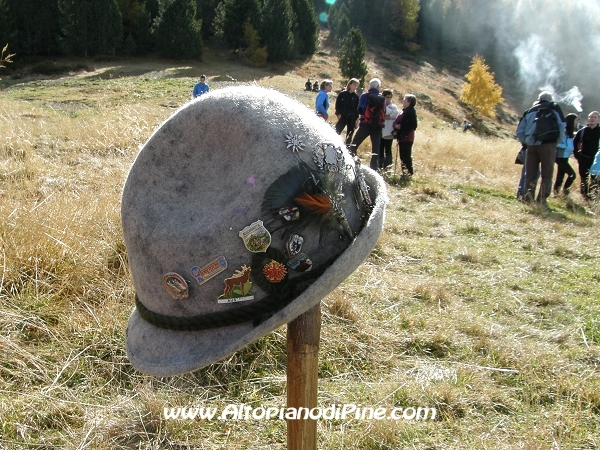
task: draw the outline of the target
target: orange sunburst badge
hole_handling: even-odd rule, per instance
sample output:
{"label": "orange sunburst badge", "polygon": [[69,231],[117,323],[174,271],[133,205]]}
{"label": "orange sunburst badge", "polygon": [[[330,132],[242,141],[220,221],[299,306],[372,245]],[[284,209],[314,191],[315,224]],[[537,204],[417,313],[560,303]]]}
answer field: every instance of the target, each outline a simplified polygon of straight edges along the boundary
{"label": "orange sunburst badge", "polygon": [[282,264],[272,259],[269,263],[264,266],[263,271],[265,277],[269,282],[276,283],[281,282],[285,277],[287,273],[286,267]]}

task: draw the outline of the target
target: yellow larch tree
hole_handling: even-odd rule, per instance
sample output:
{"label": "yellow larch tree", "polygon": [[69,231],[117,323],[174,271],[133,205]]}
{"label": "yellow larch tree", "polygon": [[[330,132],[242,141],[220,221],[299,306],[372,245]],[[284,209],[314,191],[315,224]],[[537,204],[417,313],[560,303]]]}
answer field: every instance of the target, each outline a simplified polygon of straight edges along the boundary
{"label": "yellow larch tree", "polygon": [[463,84],[460,100],[476,108],[482,114],[486,116],[492,116],[496,105],[503,101],[502,94],[502,87],[495,83],[494,74],[489,72],[489,66],[486,65],[483,56],[475,55],[472,60],[469,71],[464,77],[469,81]]}

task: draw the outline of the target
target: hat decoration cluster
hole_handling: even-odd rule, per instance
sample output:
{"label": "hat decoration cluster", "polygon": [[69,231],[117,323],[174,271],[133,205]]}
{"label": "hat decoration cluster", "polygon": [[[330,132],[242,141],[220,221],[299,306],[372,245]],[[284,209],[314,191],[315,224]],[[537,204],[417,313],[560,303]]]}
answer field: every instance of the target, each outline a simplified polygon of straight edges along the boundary
{"label": "hat decoration cluster", "polygon": [[[310,256],[302,250],[307,238],[303,232],[308,226],[319,228],[319,244],[325,235],[334,231],[338,233],[340,239],[351,243],[355,235],[348,223],[344,210],[347,200],[343,193],[343,184],[352,178],[354,196],[353,203],[360,213],[362,227],[367,221],[374,205],[358,157],[354,157],[354,164],[345,164],[343,149],[330,143],[317,143],[312,152],[312,156],[304,157],[307,153],[301,136],[294,134],[285,134],[281,151],[291,151],[298,163],[281,175],[267,188],[262,200],[261,210],[263,215],[238,232],[248,252],[248,263],[236,269],[232,276],[222,278],[223,293],[214,300],[218,303],[235,303],[254,300],[253,286],[257,285],[267,293],[266,297],[239,307],[191,317],[171,317],[152,311],[145,307],[136,294],[136,306],[143,319],[157,327],[175,330],[201,330],[251,321],[257,325],[299,296],[336,260],[336,255],[316,268]],[[188,274],[171,271],[164,273],[162,283],[166,291],[174,300],[183,302],[189,299],[191,290],[201,290],[203,284],[218,276],[228,268],[227,255],[221,255],[201,266],[190,267]]]}

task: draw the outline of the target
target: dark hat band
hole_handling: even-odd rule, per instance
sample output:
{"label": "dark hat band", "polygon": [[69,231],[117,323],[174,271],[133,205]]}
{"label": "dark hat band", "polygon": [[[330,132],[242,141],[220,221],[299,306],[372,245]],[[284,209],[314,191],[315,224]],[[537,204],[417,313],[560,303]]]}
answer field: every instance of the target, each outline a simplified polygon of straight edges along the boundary
{"label": "dark hat band", "polygon": [[[306,272],[292,279],[287,279],[277,285],[269,282],[262,276],[252,277],[254,281],[264,290],[270,293],[265,298],[247,305],[221,312],[216,312],[187,317],[170,316],[152,311],[143,305],[136,292],[135,299],[135,304],[138,312],[143,319],[156,327],[178,331],[197,331],[235,325],[247,322],[252,322],[253,326],[257,326],[298,297],[319,277],[331,266],[337,257],[332,258],[318,268],[313,268],[310,272]],[[262,266],[265,258],[270,258],[280,262],[285,258],[277,249],[269,248],[267,252],[255,253],[252,259],[252,273],[262,274]]]}

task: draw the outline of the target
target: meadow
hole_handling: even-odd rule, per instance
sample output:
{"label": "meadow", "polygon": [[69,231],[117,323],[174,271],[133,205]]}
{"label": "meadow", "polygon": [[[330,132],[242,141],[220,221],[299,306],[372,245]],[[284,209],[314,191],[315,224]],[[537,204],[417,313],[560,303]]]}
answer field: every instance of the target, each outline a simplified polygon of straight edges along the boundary
{"label": "meadow", "polygon": [[[451,130],[448,117],[462,118],[467,112],[455,99],[461,81],[457,75],[431,65],[377,56],[369,60],[370,76],[378,76],[398,94],[418,92],[419,127],[414,150],[415,177],[407,182],[392,171],[386,174],[390,197],[383,234],[369,257],[349,279],[323,300],[319,376],[319,406],[352,403],[375,407],[435,407],[436,420],[323,420],[318,423],[319,449],[594,449],[600,447],[600,295],[598,205],[585,203],[576,192],[568,198],[550,198],[550,211],[526,206],[514,199],[521,167],[513,164],[519,145],[512,137],[517,111],[505,104],[503,117],[486,122],[495,135]],[[0,392],[0,449],[285,449],[287,424],[281,420],[165,420],[164,407],[201,406],[224,408],[229,404],[286,406],[286,330],[285,326],[220,362],[190,374],[167,378],[148,377],[134,370],[126,359],[124,339],[127,320],[133,306],[133,293],[119,217],[121,191],[129,169],[141,146],[159,125],[190,98],[191,89],[200,73],[206,73],[212,90],[238,83],[253,83],[277,89],[311,107],[315,94],[301,92],[307,77],[340,79],[334,59],[324,52],[303,63],[255,70],[210,53],[200,65],[141,60],[85,61],[85,69],[49,76],[25,74],[17,80],[5,75],[0,83]],[[366,163],[370,151],[366,142],[358,152]]]}

